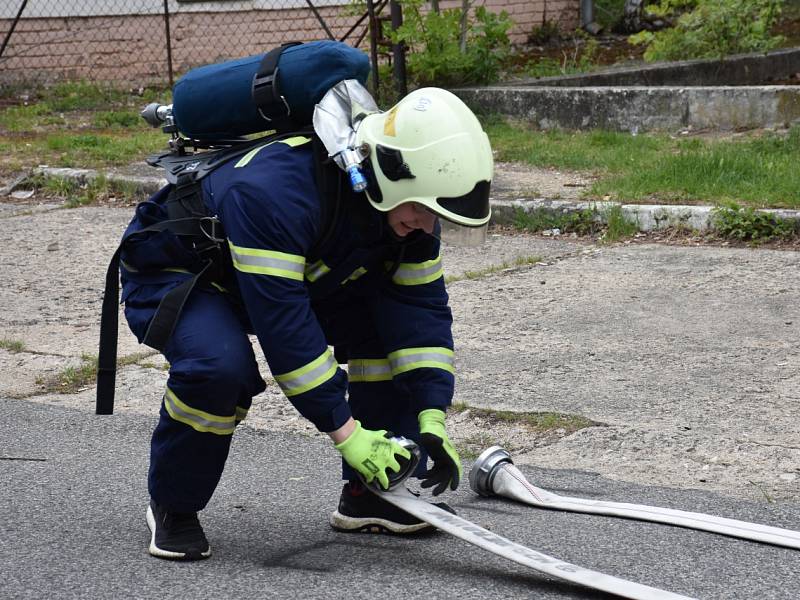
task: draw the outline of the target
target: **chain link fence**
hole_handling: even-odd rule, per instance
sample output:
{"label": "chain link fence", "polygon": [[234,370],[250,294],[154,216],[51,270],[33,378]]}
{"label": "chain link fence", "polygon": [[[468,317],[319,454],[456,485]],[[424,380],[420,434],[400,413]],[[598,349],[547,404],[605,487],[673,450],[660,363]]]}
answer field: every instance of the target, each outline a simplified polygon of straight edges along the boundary
{"label": "chain link fence", "polygon": [[[370,52],[370,35],[368,10],[356,8],[345,0],[6,0],[0,3],[0,84],[41,83],[67,79],[109,82],[134,86],[171,85],[174,79],[194,66],[261,53],[286,42],[334,38]],[[379,15],[386,4],[386,0],[371,5],[373,15]]]}

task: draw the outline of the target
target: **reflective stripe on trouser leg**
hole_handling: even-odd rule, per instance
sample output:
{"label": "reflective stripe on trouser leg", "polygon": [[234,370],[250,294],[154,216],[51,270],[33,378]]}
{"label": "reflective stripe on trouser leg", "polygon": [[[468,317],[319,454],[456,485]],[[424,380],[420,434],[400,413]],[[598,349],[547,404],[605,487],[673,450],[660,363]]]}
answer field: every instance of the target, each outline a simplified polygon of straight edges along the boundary
{"label": "reflective stripe on trouser leg", "polygon": [[250,405],[252,397],[266,388],[259,374],[253,351],[242,320],[230,303],[220,294],[196,290],[190,297],[164,353],[170,364],[170,374],[158,424],[154,432],[151,445],[151,460],[148,483],[151,496],[159,503],[174,511],[189,512],[201,510],[211,497],[223,471],[236,421]]}

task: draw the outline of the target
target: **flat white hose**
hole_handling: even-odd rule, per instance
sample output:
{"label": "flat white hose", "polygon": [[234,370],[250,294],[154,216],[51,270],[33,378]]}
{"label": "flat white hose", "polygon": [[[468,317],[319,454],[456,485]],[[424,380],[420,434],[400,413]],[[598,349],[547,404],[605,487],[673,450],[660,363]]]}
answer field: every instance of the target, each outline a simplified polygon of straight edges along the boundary
{"label": "flat white hose", "polygon": [[382,491],[370,485],[369,489],[397,507],[451,535],[515,562],[554,577],[634,600],[691,600],[689,597],[611,576],[562,561],[509,540],[414,496],[401,484],[386,491]]}
{"label": "flat white hose", "polygon": [[800,550],[800,532],[791,530],[699,513],[635,504],[602,501],[562,496],[532,485],[518,469],[510,462],[503,462],[495,466],[489,486],[495,494],[537,507],[583,513],[613,516],[674,525],[721,534]]}

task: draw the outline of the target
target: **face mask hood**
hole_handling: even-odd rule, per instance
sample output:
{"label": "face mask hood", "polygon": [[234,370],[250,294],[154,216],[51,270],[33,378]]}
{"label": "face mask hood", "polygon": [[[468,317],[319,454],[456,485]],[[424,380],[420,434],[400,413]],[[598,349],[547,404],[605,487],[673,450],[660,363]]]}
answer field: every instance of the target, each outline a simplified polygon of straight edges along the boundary
{"label": "face mask hood", "polygon": [[368,156],[368,152],[362,152],[355,145],[355,131],[362,119],[369,114],[379,112],[379,108],[370,94],[356,79],[342,81],[330,89],[315,107],[312,121],[314,129],[328,152],[340,168],[346,171],[354,165],[358,165]]}

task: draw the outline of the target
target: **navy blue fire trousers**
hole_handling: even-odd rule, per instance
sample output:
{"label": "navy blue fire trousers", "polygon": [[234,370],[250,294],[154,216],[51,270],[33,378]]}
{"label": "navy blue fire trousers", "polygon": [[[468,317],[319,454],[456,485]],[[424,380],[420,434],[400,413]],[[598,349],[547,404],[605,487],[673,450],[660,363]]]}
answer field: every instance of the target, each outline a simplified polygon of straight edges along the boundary
{"label": "navy blue fire trousers", "polygon": [[[193,512],[201,510],[207,505],[222,475],[236,425],[245,418],[254,397],[267,387],[258,370],[252,344],[248,336],[250,328],[246,312],[226,294],[210,289],[195,289],[188,299],[164,352],[170,366],[167,387],[160,409],[160,418],[152,436],[148,485],[150,495],[160,505],[175,512]],[[353,415],[367,429],[385,429],[418,441],[419,435],[416,412],[408,395],[390,380],[348,383],[348,400]],[[354,359],[384,356],[374,327],[364,320],[365,310],[356,300],[314,307],[331,346],[346,349],[347,358]],[[163,286],[127,283],[125,314],[132,331],[141,339],[164,291]],[[343,479],[355,479],[355,472],[343,462]],[[424,473],[426,460],[424,455],[416,476]],[[262,457],[266,460],[284,457]]]}

